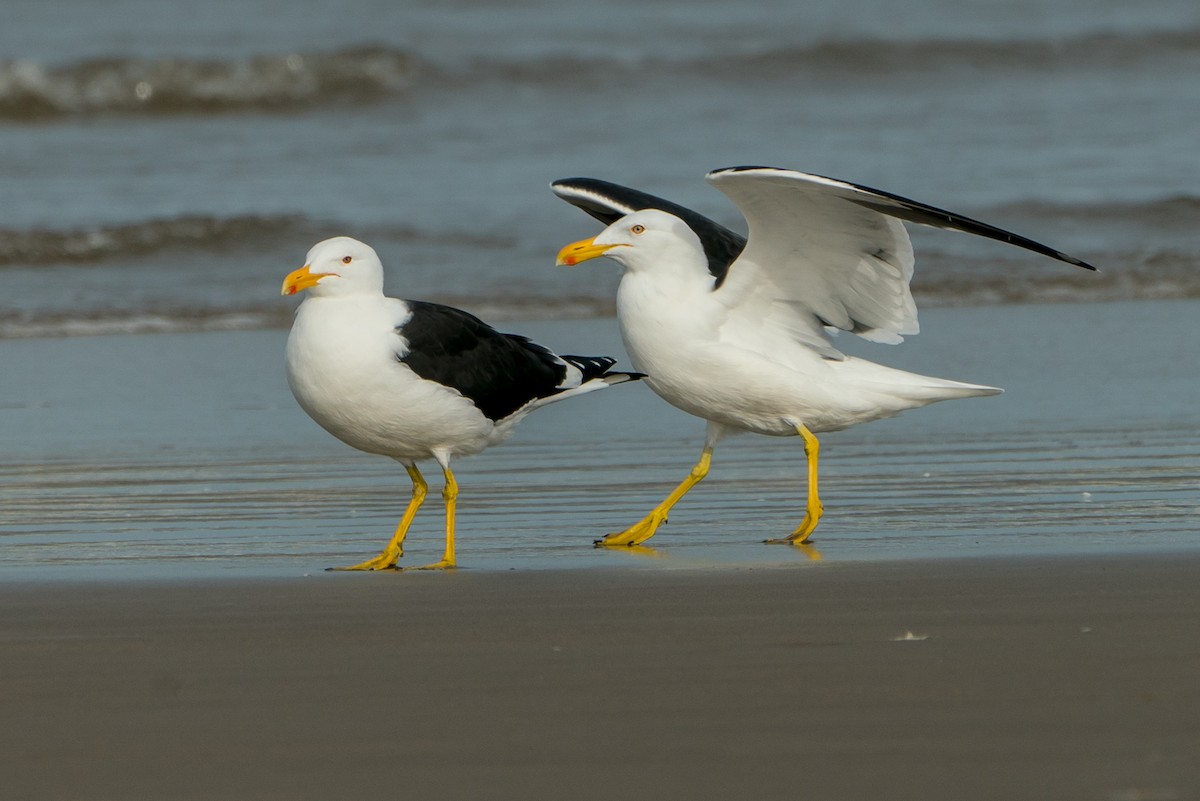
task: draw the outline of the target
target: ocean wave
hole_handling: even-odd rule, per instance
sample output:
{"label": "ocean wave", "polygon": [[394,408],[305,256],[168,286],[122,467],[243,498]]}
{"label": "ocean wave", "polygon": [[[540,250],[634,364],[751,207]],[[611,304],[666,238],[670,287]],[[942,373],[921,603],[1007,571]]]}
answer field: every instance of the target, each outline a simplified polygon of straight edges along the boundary
{"label": "ocean wave", "polygon": [[1122,252],[1113,252],[1091,257],[1100,270],[1097,274],[1053,266],[1032,271],[1029,263],[1010,260],[974,263],[964,267],[959,259],[940,253],[925,254],[913,280],[913,292],[919,305],[940,306],[1052,303],[1097,303],[1114,301],[1200,298],[1200,251],[1171,248],[1144,248]]}
{"label": "ocean wave", "polygon": [[[912,285],[919,307],[1057,303],[1099,303],[1111,301],[1200,298],[1200,252],[1170,249],[1146,249],[1094,257],[1102,272],[1090,273],[1055,264],[1033,265],[1016,257],[964,262],[953,253],[937,251],[924,253]],[[173,300],[168,306],[157,300],[122,308],[11,310],[0,309],[0,339],[71,336],[276,329],[290,325],[294,305],[272,298],[255,305],[189,306]],[[477,294],[423,294],[422,299],[461,307],[493,323],[542,319],[578,319],[615,314],[615,302],[611,293],[563,295],[518,293],[501,285],[480,286]],[[245,301],[230,297],[231,304]]]}
{"label": "ocean wave", "polygon": [[[268,247],[294,249],[296,242],[306,242],[345,233],[345,224],[312,218],[299,214],[230,216],[191,215],[64,229],[42,228],[0,228],[0,268],[45,264],[90,264],[126,260],[184,249],[196,253],[219,253]],[[1077,228],[1082,223],[1093,229],[1129,228],[1140,238],[1150,235],[1181,235],[1190,241],[1200,215],[1200,196],[1182,195],[1133,202],[1061,203],[1035,199],[1007,203],[979,212],[982,219],[1004,220],[1007,227],[1022,229],[1034,222],[1044,230],[1070,225]],[[357,237],[403,245],[422,244],[491,249],[515,245],[516,239],[498,232],[470,230],[431,230],[393,223],[356,229]],[[923,249],[917,256],[923,263],[929,258]]]}
{"label": "ocean wave", "polygon": [[220,217],[189,215],[178,217],[64,230],[46,229],[0,229],[0,266],[40,264],[83,264],[141,257],[178,248],[202,250],[230,249],[243,244],[283,241],[313,229],[313,224],[301,215]]}
{"label": "ocean wave", "polygon": [[529,57],[423,57],[407,50],[383,45],[364,44],[319,54],[265,54],[238,60],[102,58],[54,66],[31,60],[0,60],[0,119],[33,121],[80,115],[257,112],[288,111],[345,103],[370,103],[404,97],[417,88],[446,92],[495,82],[527,86],[595,86],[632,76],[692,76],[738,80],[813,73],[827,80],[873,78],[881,75],[935,73],[981,69],[1025,72],[1064,68],[1129,68],[1143,62],[1200,54],[1200,28],[1130,33],[1093,33],[1073,37],[996,39],[980,38],[899,40],[883,39],[828,39],[805,45],[759,49],[717,48],[706,54],[591,56],[564,51]]}
{"label": "ocean wave", "polygon": [[1091,203],[1054,203],[1042,200],[1031,200],[1004,204],[988,213],[1013,219],[1067,222],[1085,221],[1093,225],[1122,225],[1135,226],[1144,231],[1180,230],[1194,232],[1200,219],[1200,196],[1188,195],[1175,195],[1141,201],[1126,201],[1116,200]]}
{"label": "ocean wave", "polygon": [[290,319],[291,308],[264,308],[255,309],[198,309],[182,308],[157,310],[99,311],[84,314],[55,312],[0,314],[0,339],[10,339],[125,334],[176,333],[229,330],[251,330],[284,327]]}
{"label": "ocean wave", "polygon": [[[186,307],[95,310],[87,313],[54,311],[22,312],[0,312],[0,340],[11,339],[128,334],[176,333],[287,328],[292,322],[294,304],[281,303],[276,300],[261,305],[235,308],[203,307]],[[437,296],[424,299],[459,307],[493,323],[518,320],[579,319],[614,315],[616,302],[610,297],[554,297],[504,296],[492,293],[486,296]]]}
{"label": "ocean wave", "polygon": [[1038,72],[1067,68],[1086,69],[1125,68],[1173,56],[1200,56],[1200,28],[1126,33],[1093,33],[1073,37],[996,39],[984,38],[942,38],[909,40],[872,38],[826,39],[809,44],[747,48],[716,49],[702,55],[659,56],[602,58],[559,53],[528,59],[475,59],[467,70],[459,70],[459,79],[494,80],[526,84],[610,85],[615,78],[647,76],[697,76],[715,80],[760,80],[801,75],[818,76],[825,80],[876,78],[882,75],[936,74],[940,81],[953,72],[984,70],[1007,72]]}
{"label": "ocean wave", "polygon": [[[337,222],[316,220],[297,215],[247,215],[228,217],[194,215],[66,229],[0,229],[0,269],[6,267],[54,264],[101,264],[155,256],[184,249],[193,254],[217,254],[271,248],[294,250],[297,242],[309,242],[344,233],[346,226]],[[430,231],[403,225],[364,228],[359,233],[369,239],[408,244],[434,244],[486,248],[506,244],[503,236],[466,231]]]}
{"label": "ocean wave", "polygon": [[[913,40],[850,39],[822,41],[809,46],[771,49],[721,57],[708,65],[738,78],[746,72],[767,73],[801,69],[829,76],[850,76],[932,72],[943,73],[948,69],[964,70],[981,69],[1022,72],[1067,68],[1126,68],[1141,63],[1179,55],[1200,56],[1200,29],[1150,31],[1127,34],[1095,33],[1072,37],[1003,39],[974,38]],[[709,62],[699,62],[695,67],[703,67]]]}
{"label": "ocean wave", "polygon": [[0,119],[33,120],[72,115],[107,113],[188,113],[285,110],[337,102],[364,101],[401,94],[411,88],[421,69],[420,59],[405,51],[370,44],[327,53],[264,55],[238,60],[104,58],[52,67],[29,59],[0,61]]}
{"label": "ocean wave", "polygon": [[[221,217],[198,215],[71,229],[0,229],[0,271],[11,270],[34,294],[15,293],[0,309],[0,338],[278,328],[290,324],[292,304],[278,302],[272,277],[265,293],[245,271],[245,253],[296,253],[296,244],[344,232],[342,223],[286,214]],[[1015,230],[1059,231],[1070,241],[1054,242],[1100,267],[1100,274],[1092,274],[969,237],[951,237],[916,228],[918,264],[912,290],[921,306],[1200,298],[1200,243],[1194,223],[1200,215],[1200,196],[1180,195],[1138,202],[1109,200],[1080,204],[1031,199],[980,210],[983,219],[1001,220]],[[421,273],[419,298],[463,307],[489,320],[563,319],[613,314],[611,283],[589,285],[572,297],[554,293],[554,285],[510,280],[515,273],[490,267],[484,273],[443,275],[436,268]],[[520,238],[494,231],[428,230],[397,223],[381,223],[354,233],[391,250],[416,254],[419,262],[476,264],[480,254],[518,270],[528,257]],[[38,270],[60,266],[86,269],[85,284],[103,289],[66,296],[58,289],[38,283]],[[202,293],[174,291],[174,274],[200,264],[213,278]]]}

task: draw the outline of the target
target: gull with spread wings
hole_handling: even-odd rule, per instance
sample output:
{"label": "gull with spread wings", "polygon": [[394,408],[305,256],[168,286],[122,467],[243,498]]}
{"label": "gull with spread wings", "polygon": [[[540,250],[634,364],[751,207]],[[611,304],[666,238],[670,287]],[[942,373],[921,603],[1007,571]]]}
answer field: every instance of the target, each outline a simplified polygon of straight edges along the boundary
{"label": "gull with spread wings", "polygon": [[841,353],[832,343],[828,332],[840,329],[876,342],[895,343],[918,332],[917,311],[909,287],[915,261],[905,222],[970,233],[1007,243],[1089,270],[1096,269],[1079,259],[991,225],[886,192],[815,175],[767,167],[733,167],[708,173],[707,180],[736,203],[749,224],[746,238],[689,209],[634,189],[591,178],[565,179],[551,185],[556,194],[609,226],[596,237],[563,247],[557,263],[571,266],[604,255],[625,269],[617,292],[617,313],[622,338],[636,370],[646,374],[645,382],[668,403],[709,422],[701,457],[685,480],[638,524],[597,541],[598,546],[635,546],[651,538],[683,495],[708,474],[715,445],[730,430],[802,438],[808,466],[808,495],[804,519],[790,535],[767,542],[805,544],[824,512],[818,491],[818,440],[816,436],[944,400],[998,394],[1001,389],[914,374]]}

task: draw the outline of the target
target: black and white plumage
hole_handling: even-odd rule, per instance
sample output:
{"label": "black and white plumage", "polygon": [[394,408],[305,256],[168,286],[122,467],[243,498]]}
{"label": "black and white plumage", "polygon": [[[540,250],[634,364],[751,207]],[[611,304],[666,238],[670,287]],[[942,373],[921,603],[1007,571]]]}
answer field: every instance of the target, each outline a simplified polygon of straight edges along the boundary
{"label": "black and white plumage", "polygon": [[281,292],[287,295],[308,290],[297,311],[285,351],[289,387],[302,408],[327,431],[358,450],[391,457],[404,464],[413,482],[413,497],[391,541],[380,556],[349,569],[391,569],[402,554],[402,542],[428,488],[415,463],[434,458],[445,475],[446,551],[443,559],[429,568],[455,567],[454,518],[457,485],[450,467],[452,458],[477,453],[508,438],[523,417],[539,406],[638,378],[637,374],[609,371],[616,361],[606,357],[560,356],[522,336],[501,333],[465,311],[437,304],[384,297],[382,264],[372,248],[351,238],[339,237],[320,242],[309,251],[305,265],[287,276]]}
{"label": "black and white plumage", "polygon": [[497,424],[506,420],[535,401],[547,402],[579,387],[583,382],[606,374],[617,360],[607,357],[560,356],[520,335],[500,333],[473,315],[456,308],[434,303],[405,300],[411,316],[394,330],[406,344],[395,357],[423,379],[454,389],[472,402],[486,418]]}
{"label": "black and white plumage", "polygon": [[817,492],[817,432],[834,431],[942,400],[996,394],[999,389],[907,373],[840,353],[829,338],[829,329],[841,329],[877,342],[896,343],[918,331],[917,312],[909,287],[915,261],[904,221],[954,230],[1010,243],[1082,268],[1095,269],[1079,259],[986,223],[885,192],[824,177],[766,167],[737,167],[710,172],[706,179],[733,200],[748,221],[749,237],[741,236],[695,212],[643,192],[590,178],[565,179],[551,185],[555,193],[608,225],[600,235],[562,248],[557,262],[568,265],[605,255],[625,268],[616,299],[620,331],[635,368],[647,374],[646,383],[668,402],[709,422],[702,457],[686,480],[643,520],[626,531],[606,536],[598,545],[637,545],[652,536],[674,504],[708,473],[715,443],[730,430],[803,437],[808,461],[809,494],[804,521],[784,542],[805,543],[824,511]]}

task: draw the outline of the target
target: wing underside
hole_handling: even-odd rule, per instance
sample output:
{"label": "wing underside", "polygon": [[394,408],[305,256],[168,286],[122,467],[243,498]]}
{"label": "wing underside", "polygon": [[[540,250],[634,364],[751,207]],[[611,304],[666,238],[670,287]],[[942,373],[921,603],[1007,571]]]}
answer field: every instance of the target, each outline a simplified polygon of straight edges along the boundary
{"label": "wing underside", "polygon": [[998,227],[880,190],[799,172],[761,167],[740,167],[714,171],[707,176],[709,182],[729,196],[744,214],[749,228],[749,243],[730,270],[730,283],[742,280],[739,274],[774,285],[779,297],[798,311],[807,310],[823,325],[855,333],[874,341],[894,343],[918,331],[916,308],[909,287],[915,265],[911,244],[903,223],[913,223],[977,235],[1010,244],[1092,271],[1096,268],[1072,256]]}

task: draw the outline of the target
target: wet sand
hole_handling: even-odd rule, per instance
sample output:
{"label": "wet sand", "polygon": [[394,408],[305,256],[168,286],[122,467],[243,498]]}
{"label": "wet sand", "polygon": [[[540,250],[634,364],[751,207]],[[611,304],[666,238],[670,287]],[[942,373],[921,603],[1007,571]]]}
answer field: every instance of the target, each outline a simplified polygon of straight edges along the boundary
{"label": "wet sand", "polygon": [[1200,793],[1200,583],[1200,555],[827,564],[814,569],[682,570],[461,571],[452,575],[321,575],[295,579],[125,584],[11,585],[0,590],[4,725],[0,729],[0,765],[5,797],[22,799],[635,798],[1012,799],[1016,798],[1185,799]]}
{"label": "wet sand", "polygon": [[[296,576],[378,554],[409,498],[407,478],[396,463],[353,451],[317,428],[292,400],[282,373],[284,330],[0,341],[0,582]],[[826,561],[1177,551],[1200,546],[1200,408],[1194,337],[1181,335],[1181,321],[1197,318],[1200,302],[1176,302],[923,309],[923,333],[897,349],[839,338],[838,345],[902,368],[1006,388],[999,397],[943,403],[822,437],[822,495],[826,509],[817,544]],[[459,563],[474,570],[626,567],[629,561],[589,548],[594,537],[632,524],[679,482],[700,454],[704,424],[658,400],[646,387],[632,384],[539,410],[502,446],[459,462]],[[803,454],[798,439],[741,436],[720,443],[710,477],[688,495],[653,541],[669,566],[791,566],[804,556],[759,544],[794,529],[804,505]],[[623,355],[614,320],[503,323],[565,352]],[[440,557],[442,538],[436,473],[433,492],[406,541],[406,561],[420,564]]]}

